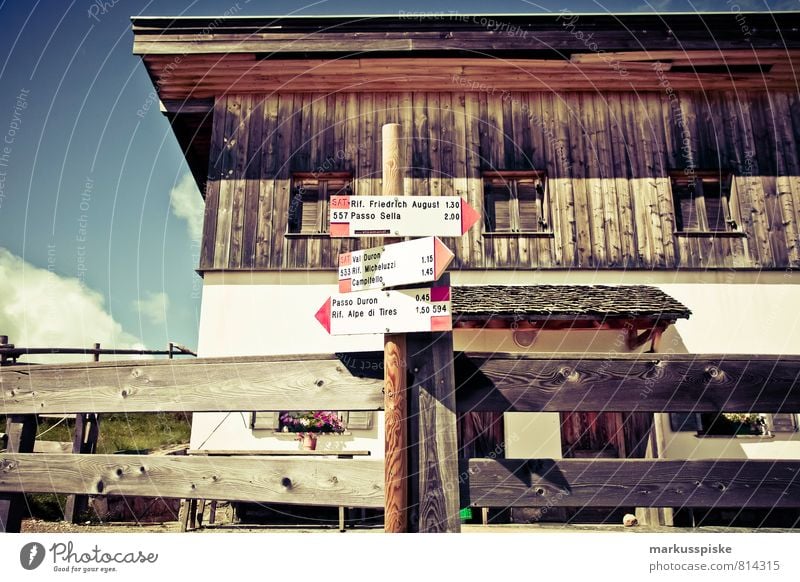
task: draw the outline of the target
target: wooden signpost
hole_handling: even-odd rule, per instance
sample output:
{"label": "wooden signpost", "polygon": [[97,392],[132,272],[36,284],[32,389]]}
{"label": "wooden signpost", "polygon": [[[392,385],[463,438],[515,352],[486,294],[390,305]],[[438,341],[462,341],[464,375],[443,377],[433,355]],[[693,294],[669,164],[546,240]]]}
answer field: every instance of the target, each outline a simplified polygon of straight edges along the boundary
{"label": "wooden signpost", "polygon": [[355,293],[338,294],[330,297],[316,313],[316,318],[331,335],[341,335],[446,331],[452,330],[452,321],[450,299],[450,288],[445,286],[386,291],[374,290]]}
{"label": "wooden signpost", "polygon": [[454,254],[437,237],[427,237],[410,241],[346,253],[339,256],[339,291],[343,293],[373,289],[379,289],[426,282],[433,282],[440,278],[454,258]]}
{"label": "wooden signpost", "polygon": [[[386,236],[386,245],[342,254],[339,261],[339,294],[332,295],[316,313],[316,318],[331,335],[384,333],[385,487],[385,531],[389,533],[409,532],[460,532],[455,387],[449,277],[445,271],[455,256],[436,236],[462,236],[481,216],[461,196],[403,196],[400,151],[400,125],[388,124],[382,127],[383,196],[332,196],[330,200],[330,237]],[[385,290],[392,287],[434,282],[425,288]],[[397,237],[428,237],[401,243]],[[432,432],[423,432],[422,427],[434,427]]]}
{"label": "wooden signpost", "polygon": [[459,196],[330,196],[330,237],[409,236],[450,236],[461,237],[480,218],[480,214]]}

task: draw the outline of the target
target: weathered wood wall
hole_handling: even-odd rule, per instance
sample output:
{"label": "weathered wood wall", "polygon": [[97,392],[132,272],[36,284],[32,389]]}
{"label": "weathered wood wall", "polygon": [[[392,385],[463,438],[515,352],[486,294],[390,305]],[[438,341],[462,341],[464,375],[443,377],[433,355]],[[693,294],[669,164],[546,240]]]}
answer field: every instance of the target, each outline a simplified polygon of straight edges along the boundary
{"label": "weathered wood wall", "polygon": [[[406,192],[418,195],[463,195],[477,208],[482,207],[482,171],[544,169],[548,176],[552,232],[526,236],[485,234],[476,226],[463,239],[446,241],[457,253],[455,267],[464,269],[505,268],[774,268],[800,266],[798,227],[800,220],[800,98],[791,92],[685,92],[671,102],[666,92],[612,93],[472,92],[318,93],[220,96],[215,104],[201,269],[334,269],[338,254],[352,249],[354,240],[312,236],[286,236],[291,172],[352,171],[355,195],[380,195],[380,128],[384,123],[399,122],[405,130]],[[668,172],[689,166],[735,171],[735,217],[742,231],[715,235],[676,235]]]}

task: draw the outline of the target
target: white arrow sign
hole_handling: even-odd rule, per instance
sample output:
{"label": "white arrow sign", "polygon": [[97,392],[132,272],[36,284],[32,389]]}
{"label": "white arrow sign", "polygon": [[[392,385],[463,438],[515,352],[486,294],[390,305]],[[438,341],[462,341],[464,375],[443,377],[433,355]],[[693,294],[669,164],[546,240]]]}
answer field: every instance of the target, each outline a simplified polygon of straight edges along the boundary
{"label": "white arrow sign", "polygon": [[437,331],[448,331],[452,329],[452,319],[449,286],[383,291],[366,291],[358,293],[337,294],[330,297],[316,313],[316,318],[331,335],[374,334]]}
{"label": "white arrow sign", "polygon": [[480,218],[480,214],[459,196],[330,196],[330,237],[386,236],[449,236],[460,237]]}
{"label": "white arrow sign", "polygon": [[432,282],[439,279],[454,258],[454,254],[437,237],[428,237],[415,240],[355,251],[339,255],[339,291],[343,293],[405,285],[416,283]]}

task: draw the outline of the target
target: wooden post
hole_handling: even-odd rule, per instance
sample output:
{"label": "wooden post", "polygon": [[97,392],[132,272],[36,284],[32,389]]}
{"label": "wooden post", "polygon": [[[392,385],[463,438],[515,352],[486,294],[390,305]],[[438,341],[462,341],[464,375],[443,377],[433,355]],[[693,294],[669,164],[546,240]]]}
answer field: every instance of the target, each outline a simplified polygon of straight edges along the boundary
{"label": "wooden post", "polygon": [[[0,347],[13,347],[9,342],[9,336],[5,335],[0,335]],[[7,364],[8,357],[4,353],[0,355],[0,366],[8,365]]]}
{"label": "wooden post", "polygon": [[[77,454],[95,454],[97,442],[99,435],[99,415],[94,413],[84,414],[76,414],[75,421],[75,427],[73,435],[73,442],[72,453]],[[64,520],[73,523],[77,523],[81,515],[88,507],[88,497],[84,495],[69,495],[66,501],[64,513]]]}
{"label": "wooden post", "polygon": [[386,533],[402,533],[408,531],[407,511],[408,507],[407,416],[406,349],[406,336],[402,334],[386,335],[384,340],[385,398],[385,529]]}
{"label": "wooden post", "polygon": [[[36,433],[36,417],[32,415],[9,415],[7,419],[7,425],[6,430],[8,438],[7,449],[9,453],[24,453],[33,452]],[[19,533],[21,529],[21,523],[26,503],[24,493],[14,493],[0,496],[0,533]]]}
{"label": "wooden post", "polygon": [[[456,402],[455,396],[453,332],[408,334],[407,346],[409,374],[411,379],[409,412],[412,428],[409,433],[410,471],[413,480],[410,504],[412,530],[423,533],[460,532],[459,505],[459,485]],[[445,274],[437,284],[449,284],[449,275]]]}
{"label": "wooden post", "polygon": [[[80,413],[75,416],[75,425],[72,450],[72,454],[95,454],[99,433],[99,415],[92,413],[88,414]],[[68,495],[66,501],[64,511],[64,520],[71,523],[77,523],[80,519],[81,515],[88,507],[88,497],[84,495]],[[100,357],[99,351],[101,347],[101,343],[94,343],[93,362],[100,362]]]}
{"label": "wooden post", "polygon": [[[407,419],[406,346],[406,334],[388,334],[384,336],[385,420],[385,521],[384,528],[386,533],[402,533],[408,531],[407,511],[408,505]],[[401,128],[399,124],[387,124],[382,127],[382,191],[384,195],[403,195],[403,179],[401,169],[400,138]],[[385,243],[397,242],[386,238]]]}

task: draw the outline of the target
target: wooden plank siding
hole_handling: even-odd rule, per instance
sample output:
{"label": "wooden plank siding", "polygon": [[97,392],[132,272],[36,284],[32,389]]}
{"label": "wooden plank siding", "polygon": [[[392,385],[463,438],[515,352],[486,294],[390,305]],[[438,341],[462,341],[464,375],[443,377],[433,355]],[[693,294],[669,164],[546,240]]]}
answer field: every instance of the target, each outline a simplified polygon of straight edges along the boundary
{"label": "wooden plank siding", "polygon": [[[446,240],[457,255],[453,266],[460,269],[624,268],[629,269],[717,268],[783,268],[800,266],[800,150],[800,100],[790,93],[724,92],[689,93],[625,92],[570,93],[469,91],[380,93],[361,90],[357,92],[244,94],[217,97],[214,107],[201,270],[335,269],[339,253],[354,249],[353,239],[331,240],[326,234],[286,236],[293,172],[351,172],[356,196],[380,193],[380,125],[398,121],[403,123],[407,194],[420,195],[462,195],[478,208],[482,207],[482,172],[497,170],[541,170],[547,174],[547,231],[527,234],[483,232],[482,222],[460,241]],[[735,232],[677,234],[669,173],[689,168],[733,171],[732,214],[739,226]],[[380,245],[379,238],[362,242]]]}

